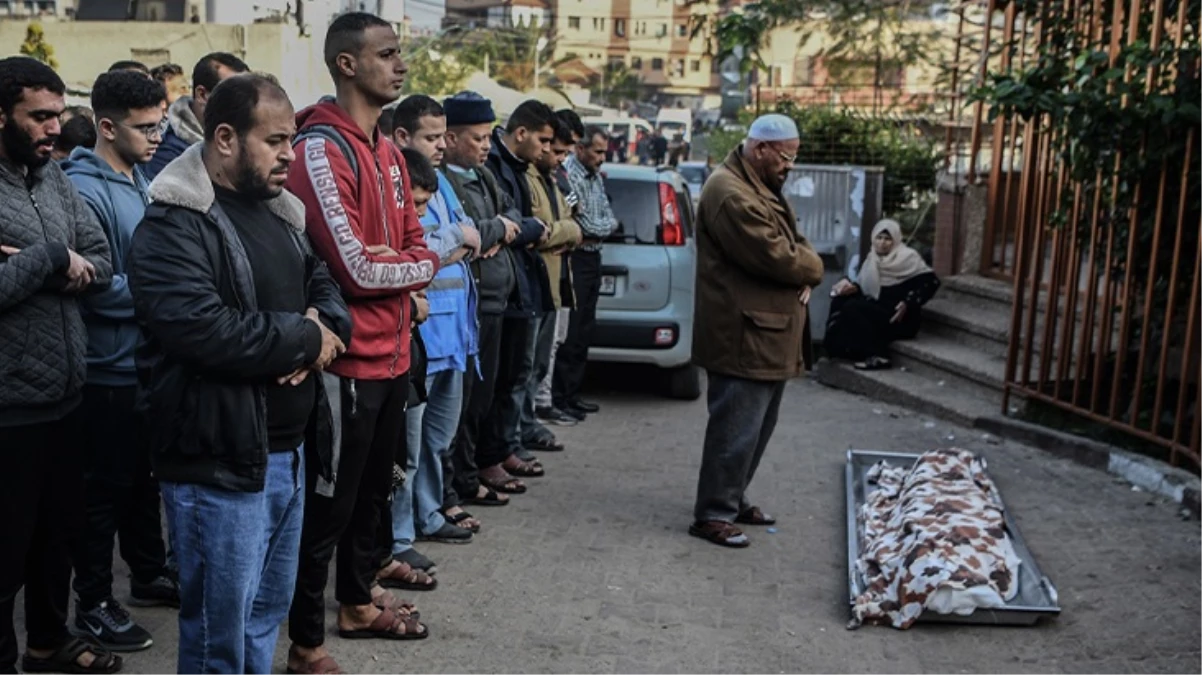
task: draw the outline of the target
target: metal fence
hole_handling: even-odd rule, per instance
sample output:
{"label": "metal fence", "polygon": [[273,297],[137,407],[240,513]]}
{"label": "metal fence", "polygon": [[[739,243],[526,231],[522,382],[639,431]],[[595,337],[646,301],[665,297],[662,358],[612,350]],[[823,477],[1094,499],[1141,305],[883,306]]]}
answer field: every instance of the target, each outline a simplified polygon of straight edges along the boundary
{"label": "metal fence", "polygon": [[[1199,467],[1199,287],[1202,258],[1198,132],[1196,124],[1167,140],[1154,123],[1114,141],[1105,160],[1080,170],[1068,128],[1042,111],[1024,116],[1002,109],[993,122],[986,122],[984,105],[976,104],[969,177],[980,167],[981,147],[989,136],[988,207],[982,266],[984,274],[1014,281],[1014,298],[1006,375],[1006,401],[1013,395],[1057,407],[1140,440],[1171,463]],[[1198,3],[1191,0],[1060,0],[1044,3],[984,0],[969,4],[985,12],[979,74],[1020,74],[1067,33],[1056,34],[1051,25],[1070,26],[1072,43],[1054,45],[1066,59],[1095,58],[1096,72],[1116,85],[1136,83],[1131,93],[1110,97],[1117,120],[1137,106],[1159,104],[1189,90],[1198,79]],[[1165,48],[1172,58],[1133,68],[1128,58],[1134,51]],[[1088,83],[1075,79],[1061,93],[1075,93]],[[1131,165],[1141,169],[1132,179]]]}

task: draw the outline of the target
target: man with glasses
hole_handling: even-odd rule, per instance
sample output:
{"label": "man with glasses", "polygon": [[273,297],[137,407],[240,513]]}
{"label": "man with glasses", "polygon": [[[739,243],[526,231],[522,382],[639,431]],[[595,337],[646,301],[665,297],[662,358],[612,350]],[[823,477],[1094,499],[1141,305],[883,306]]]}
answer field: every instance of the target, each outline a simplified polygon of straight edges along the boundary
{"label": "man with glasses", "polygon": [[745,547],[751,542],[735,524],[770,525],[776,521],[748,501],[746,492],[773,432],[786,382],[802,373],[808,341],[807,306],[811,289],[822,281],[823,263],[809,243],[795,231],[795,216],[781,191],[801,145],[796,125],[787,115],[769,114],[754,120],[745,142],[735,149],[704,185],[697,214],[697,265],[694,334],[694,362],[707,370],[709,414],[691,534],[722,546]]}
{"label": "man with glasses", "polygon": [[63,169],[102,225],[111,251],[114,272],[111,287],[81,297],[81,310],[88,330],[87,375],[82,402],[77,411],[85,460],[86,526],[74,543],[75,590],[78,595],[74,631],[113,651],[136,651],[152,646],[151,634],[135,622],[112,594],[113,536],[119,535],[120,553],[132,571],[130,605],[179,605],[178,585],[166,571],[165,550],[161,534],[159,488],[151,473],[150,458],[141,439],[139,417],[135,414],[136,372],[133,354],[141,336],[125,271],[132,236],[148,205],[148,183],[140,167],[150,160],[160,144],[165,92],[162,84],[130,69],[103,73],[92,88],[91,99],[96,118],[97,138],[95,151],[76,147]]}

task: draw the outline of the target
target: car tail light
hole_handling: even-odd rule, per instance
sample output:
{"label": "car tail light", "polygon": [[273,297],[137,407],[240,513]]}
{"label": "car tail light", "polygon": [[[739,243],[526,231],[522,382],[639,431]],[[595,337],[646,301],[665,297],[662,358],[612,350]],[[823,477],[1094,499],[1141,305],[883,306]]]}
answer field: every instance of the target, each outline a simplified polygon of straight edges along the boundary
{"label": "car tail light", "polygon": [[659,199],[661,211],[661,239],[663,245],[672,246],[679,246],[684,245],[685,239],[680,208],[677,203],[675,191],[670,184],[662,182],[658,184],[659,190]]}

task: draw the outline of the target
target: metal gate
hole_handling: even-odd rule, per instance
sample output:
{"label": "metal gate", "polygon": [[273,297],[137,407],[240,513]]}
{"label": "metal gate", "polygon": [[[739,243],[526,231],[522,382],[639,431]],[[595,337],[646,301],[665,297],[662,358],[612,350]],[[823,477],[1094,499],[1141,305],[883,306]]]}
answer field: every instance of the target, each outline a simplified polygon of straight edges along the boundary
{"label": "metal gate", "polygon": [[[1202,258],[1198,124],[1169,117],[1113,137],[1091,163],[1078,162],[1081,148],[1071,133],[1093,123],[1050,107],[1014,112],[1018,106],[996,110],[994,122],[985,122],[983,103],[976,104],[970,177],[984,136],[993,137],[988,182],[989,205],[982,268],[985,274],[1014,281],[1014,299],[1006,374],[1006,392],[1054,406],[1140,439],[1174,464],[1199,465],[1199,286]],[[1007,81],[1018,82],[1024,68],[1045,67],[1053,53],[1077,70],[1067,83],[1049,87],[1051,97],[1104,93],[1115,120],[1146,114],[1140,106],[1164,106],[1179,98],[1197,100],[1200,20],[1196,3],[1183,0],[1070,0],[1051,2],[987,1],[967,3],[961,11],[983,11],[979,84],[989,75],[1012,75]],[[1166,55],[1136,67],[1130,63],[1148,50]],[[1110,96],[1121,85],[1123,94]]]}

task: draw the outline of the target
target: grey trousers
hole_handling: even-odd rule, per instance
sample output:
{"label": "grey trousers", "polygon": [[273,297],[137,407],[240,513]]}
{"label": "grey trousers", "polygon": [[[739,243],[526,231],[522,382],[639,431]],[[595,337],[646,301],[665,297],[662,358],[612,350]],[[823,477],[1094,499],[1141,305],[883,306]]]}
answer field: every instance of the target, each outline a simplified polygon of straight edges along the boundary
{"label": "grey trousers", "polygon": [[756,381],[709,372],[707,397],[709,415],[699,476],[694,516],[697,521],[718,521],[733,522],[740,511],[749,507],[745,492],[755,473],[777,422],[785,381]]}

